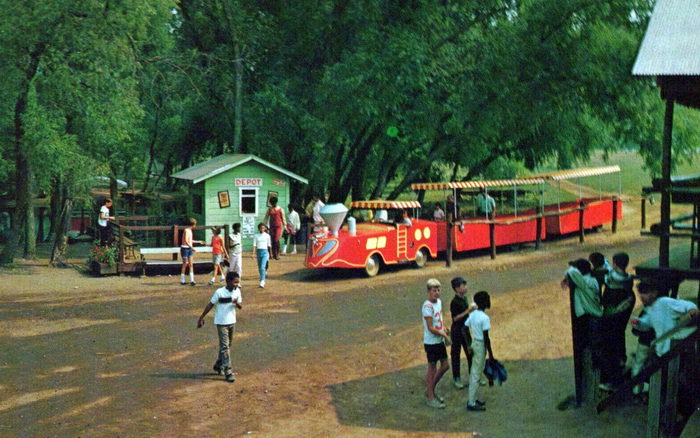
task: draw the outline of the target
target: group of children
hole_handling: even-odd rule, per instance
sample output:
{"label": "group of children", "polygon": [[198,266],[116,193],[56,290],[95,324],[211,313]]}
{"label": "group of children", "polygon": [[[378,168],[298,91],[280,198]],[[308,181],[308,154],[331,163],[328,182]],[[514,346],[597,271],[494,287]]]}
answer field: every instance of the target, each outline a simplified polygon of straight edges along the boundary
{"label": "group of children", "polygon": [[[573,289],[574,325],[574,345],[581,349],[590,348],[594,365],[600,369],[600,390],[612,390],[622,382],[627,361],[625,335],[636,300],[633,288],[634,277],[626,272],[629,262],[629,255],[621,251],[613,256],[611,266],[602,253],[594,252],[586,259],[581,258],[570,262],[562,283],[562,288],[569,287]],[[642,279],[636,287],[643,307],[639,317],[632,319],[633,333],[640,337],[631,367],[631,375],[635,376],[643,369],[652,353],[651,347],[652,341],[675,328],[682,317],[697,318],[698,314],[697,306],[690,302],[662,296],[668,289],[656,279]],[[671,347],[668,339],[655,345],[653,353],[658,357],[667,353]]]}
{"label": "group of children", "polygon": [[[227,250],[220,228],[213,228],[210,244],[212,251],[213,273],[208,285],[213,285],[218,275],[221,283],[225,281],[225,261],[228,261],[228,271],[235,272],[242,277],[242,246],[241,223],[233,223],[232,231],[229,235],[229,246]],[[180,283],[186,285],[186,273],[189,269],[190,285],[195,286],[194,267],[194,255],[196,251],[195,244],[206,245],[205,241],[193,240],[193,230],[197,223],[196,219],[190,218],[188,227],[183,230],[180,252],[182,260]],[[253,257],[257,262],[260,279],[260,287],[265,288],[266,278],[273,243],[266,224],[262,223],[258,226],[258,233],[253,236]],[[291,235],[291,248],[292,254],[296,254],[296,245],[294,237],[299,228],[298,221],[284,233]],[[286,253],[287,249],[286,243],[281,253]]]}
{"label": "group of children", "polygon": [[443,319],[440,282],[436,279],[429,279],[426,284],[428,297],[422,307],[422,315],[424,334],[423,341],[428,363],[426,378],[426,406],[440,409],[445,408],[444,398],[435,392],[437,384],[449,368],[446,346],[451,345],[451,356],[454,385],[458,390],[467,386],[461,381],[460,366],[460,356],[463,349],[469,365],[468,397],[467,411],[485,411],[485,402],[477,398],[478,389],[481,384],[481,375],[484,369],[487,351],[490,359],[494,359],[489,333],[491,327],[489,317],[485,312],[490,306],[490,295],[485,291],[476,292],[473,303],[469,304],[467,282],[461,277],[454,277],[451,282],[455,295],[450,304],[452,323],[451,331],[445,325]]}

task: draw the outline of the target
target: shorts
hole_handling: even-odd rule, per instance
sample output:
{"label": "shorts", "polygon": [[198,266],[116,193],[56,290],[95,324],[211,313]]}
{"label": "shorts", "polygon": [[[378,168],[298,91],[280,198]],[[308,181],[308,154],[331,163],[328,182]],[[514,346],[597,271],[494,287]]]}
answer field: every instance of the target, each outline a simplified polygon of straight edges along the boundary
{"label": "shorts", "polygon": [[191,258],[193,254],[193,252],[191,248],[187,247],[181,247],[180,250],[180,252],[182,259]]}
{"label": "shorts", "polygon": [[426,353],[428,362],[430,363],[434,363],[438,361],[447,359],[447,351],[444,343],[440,342],[442,343],[436,344],[424,344],[424,348]]}
{"label": "shorts", "polygon": [[223,260],[222,254],[212,254],[212,261],[214,265],[216,265],[221,264],[221,263]]}

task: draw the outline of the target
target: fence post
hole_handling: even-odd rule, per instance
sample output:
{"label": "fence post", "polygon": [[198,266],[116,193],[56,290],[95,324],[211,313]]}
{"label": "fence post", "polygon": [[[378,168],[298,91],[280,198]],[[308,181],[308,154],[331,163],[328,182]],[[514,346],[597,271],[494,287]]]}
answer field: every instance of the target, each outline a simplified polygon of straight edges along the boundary
{"label": "fence post", "polygon": [[542,207],[538,204],[536,211],[537,216],[536,221],[536,233],[535,248],[538,249],[540,248],[541,242],[542,225],[543,217],[543,212]]}
{"label": "fence post", "polygon": [[645,195],[641,199],[641,228],[643,231],[646,227],[646,203],[647,199]]}
{"label": "fence post", "polygon": [[[178,247],[180,246],[179,239],[179,229],[178,225],[173,225],[172,229],[173,235],[173,247]],[[172,261],[177,261],[178,257],[178,253],[174,253],[172,256]]]}
{"label": "fence post", "polygon": [[584,243],[585,239],[584,234],[584,216],[585,204],[583,200],[581,200],[579,204],[579,239],[580,243]]}
{"label": "fence post", "polygon": [[662,380],[662,376],[665,366],[663,366],[650,377],[648,399],[647,426],[646,438],[658,438],[660,430],[660,418],[662,403],[661,404],[662,394],[661,390]]}
{"label": "fence post", "polygon": [[612,208],[612,233],[615,234],[617,230],[618,216],[618,197],[613,195],[612,200],[613,201]]}
{"label": "fence post", "polygon": [[446,229],[446,252],[445,256],[446,260],[446,267],[452,267],[452,257],[453,243],[452,239],[454,227],[453,218],[452,214],[448,213],[447,217],[447,221],[445,229]]}

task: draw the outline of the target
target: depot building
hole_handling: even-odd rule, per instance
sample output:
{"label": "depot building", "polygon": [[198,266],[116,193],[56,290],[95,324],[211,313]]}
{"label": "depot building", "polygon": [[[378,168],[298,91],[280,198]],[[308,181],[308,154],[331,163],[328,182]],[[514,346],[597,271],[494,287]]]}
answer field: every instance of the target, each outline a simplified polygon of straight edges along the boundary
{"label": "depot building", "polygon": [[[209,226],[241,223],[244,249],[250,250],[252,243],[252,237],[257,231],[257,225],[262,221],[269,206],[269,200],[273,197],[278,197],[278,205],[286,210],[291,198],[290,191],[293,184],[308,184],[308,180],[290,171],[251,154],[222,154],[207,161],[199,163],[172,175],[176,179],[187,181],[189,194],[187,198],[187,216],[197,219],[199,225]],[[209,235],[198,234],[196,238],[209,241]]]}

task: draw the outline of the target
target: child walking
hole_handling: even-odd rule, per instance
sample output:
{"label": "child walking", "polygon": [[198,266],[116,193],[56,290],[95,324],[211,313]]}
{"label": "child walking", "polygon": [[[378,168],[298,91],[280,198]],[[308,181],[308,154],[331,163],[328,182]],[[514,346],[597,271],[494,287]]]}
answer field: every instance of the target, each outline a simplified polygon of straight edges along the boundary
{"label": "child walking", "polygon": [[[449,367],[445,342],[447,340],[448,332],[443,323],[442,312],[442,303],[440,299],[441,289],[441,285],[439,281],[433,278],[426,282],[428,299],[423,303],[422,312],[424,339],[424,347],[427,357],[428,365],[426,375],[426,386],[427,406],[434,408],[441,409],[445,408],[444,399],[435,393],[435,389],[438,383]],[[438,360],[440,363],[440,368],[436,368]]]}
{"label": "child walking", "polygon": [[479,291],[474,296],[474,301],[478,308],[469,314],[465,323],[471,330],[472,336],[472,348],[473,352],[472,363],[470,369],[470,376],[468,392],[468,398],[467,411],[485,411],[485,402],[481,401],[477,399],[477,394],[480,384],[480,377],[484,369],[487,351],[490,359],[494,359],[489,333],[491,328],[490,319],[484,311],[490,308],[490,295],[485,291]]}
{"label": "child walking", "polygon": [[234,223],[232,226],[232,233],[229,234],[230,248],[229,271],[237,272],[242,279],[242,246],[241,223]]}
{"label": "child walking", "polygon": [[218,271],[222,283],[225,279],[222,264],[224,257],[228,258],[228,254],[225,246],[223,237],[220,234],[221,230],[215,227],[212,231],[212,237],[210,246],[212,247],[212,260],[214,268],[212,277],[208,285],[214,285]]}
{"label": "child walking", "polygon": [[215,307],[215,313],[214,322],[217,328],[219,343],[218,357],[213,367],[216,373],[225,375],[227,382],[235,382],[235,377],[231,369],[230,348],[234,332],[236,321],[236,309],[242,309],[242,297],[240,287],[240,278],[236,272],[229,272],[226,276],[226,286],[216,290],[207,304],[197,322],[197,328],[201,328],[204,324],[204,318],[211,309]]}
{"label": "child walking", "polygon": [[467,317],[476,307],[469,306],[467,293],[468,291],[466,280],[461,277],[456,277],[451,280],[451,285],[455,293],[455,295],[450,304],[450,310],[452,318],[452,325],[450,333],[452,343],[451,348],[451,361],[454,386],[458,389],[463,389],[466,385],[461,381],[460,364],[460,359],[461,351],[464,350],[470,370],[472,365],[472,354],[471,345],[472,339],[468,328],[465,323]]}
{"label": "child walking", "polygon": [[264,223],[260,223],[258,226],[259,233],[255,234],[253,240],[253,250],[254,254],[253,257],[256,258],[260,277],[260,282],[259,284],[260,288],[264,288],[266,279],[267,268],[272,248],[271,236],[267,232],[267,228]]}

